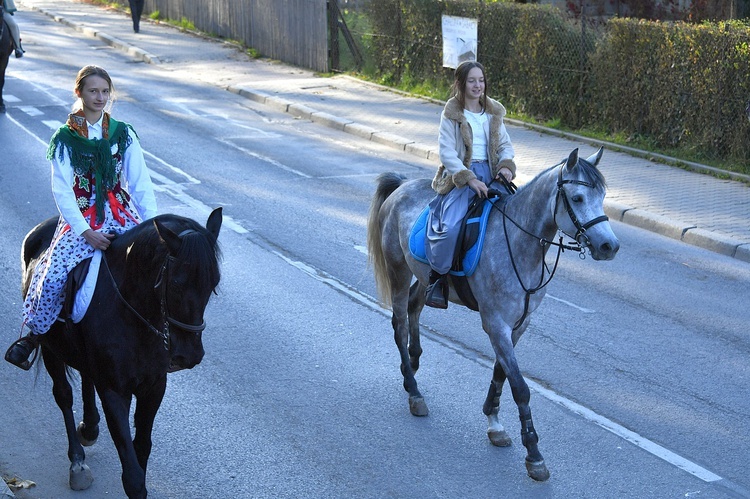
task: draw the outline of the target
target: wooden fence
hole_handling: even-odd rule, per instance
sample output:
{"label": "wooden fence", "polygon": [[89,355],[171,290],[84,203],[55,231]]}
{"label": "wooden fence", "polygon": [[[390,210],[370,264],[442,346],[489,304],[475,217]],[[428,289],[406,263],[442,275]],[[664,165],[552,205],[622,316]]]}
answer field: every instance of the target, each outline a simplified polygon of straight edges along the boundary
{"label": "wooden fence", "polygon": [[[327,0],[146,0],[144,11],[146,16],[157,10],[161,18],[177,21],[185,19],[193,24],[200,31],[227,39],[239,41],[256,50],[262,55],[294,65],[322,72],[329,71],[329,58],[328,41],[329,37]],[[118,0],[126,5],[128,0]]]}

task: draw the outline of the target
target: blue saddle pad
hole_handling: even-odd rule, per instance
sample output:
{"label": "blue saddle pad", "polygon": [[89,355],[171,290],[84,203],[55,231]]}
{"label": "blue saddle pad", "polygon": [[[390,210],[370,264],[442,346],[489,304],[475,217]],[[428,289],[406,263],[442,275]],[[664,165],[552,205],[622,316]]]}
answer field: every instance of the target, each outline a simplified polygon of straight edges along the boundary
{"label": "blue saddle pad", "polygon": [[[492,201],[485,200],[482,207],[481,216],[470,218],[466,221],[467,224],[478,224],[478,236],[476,241],[471,247],[466,250],[462,260],[462,270],[452,269],[449,274],[459,276],[471,276],[476,269],[480,258],[485,238],[486,225],[492,206]],[[423,263],[429,263],[426,257],[426,251],[425,247],[426,241],[426,226],[429,214],[429,205],[422,212],[415,222],[410,233],[409,244],[410,253],[417,260]],[[459,240],[459,245],[462,244]]]}

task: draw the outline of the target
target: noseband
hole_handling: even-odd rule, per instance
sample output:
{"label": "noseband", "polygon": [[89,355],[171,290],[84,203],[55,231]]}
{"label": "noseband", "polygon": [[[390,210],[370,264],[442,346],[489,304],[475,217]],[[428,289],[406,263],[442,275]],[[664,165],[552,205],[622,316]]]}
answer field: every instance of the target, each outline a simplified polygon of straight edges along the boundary
{"label": "noseband", "polygon": [[[154,333],[162,339],[166,350],[169,351],[170,343],[170,325],[195,334],[199,334],[207,327],[204,319],[200,325],[193,325],[184,323],[177,320],[170,316],[167,301],[168,289],[168,284],[171,279],[170,263],[176,262],[176,258],[168,254],[165,258],[154,285],[154,289],[158,289],[160,296],[160,311],[163,325],[161,329],[157,329],[146,319],[131,305],[127,301],[121,293],[108,264],[106,256],[106,252],[102,252],[102,258],[116,294],[132,313]],[[196,231],[188,229],[179,234],[180,238]]]}
{"label": "noseband", "polygon": [[[563,243],[563,239],[561,235],[558,242],[539,237],[528,231],[507,215],[504,209],[499,207],[492,201],[492,206],[503,214],[503,226],[509,257],[518,281],[525,293],[524,310],[522,315],[513,326],[513,330],[518,329],[527,317],[531,295],[544,288],[553,278],[558,265],[562,250],[578,251],[581,258],[585,258],[585,248],[591,244],[585,231],[598,223],[608,221],[607,215],[597,217],[588,222],[581,224],[573,210],[563,187],[566,184],[572,184],[595,188],[594,184],[578,180],[563,179],[562,173],[567,163],[562,162],[558,173],[557,190],[554,213],[555,220],[558,230],[575,241],[576,245]],[[523,281],[516,264],[508,234],[507,220],[511,221],[518,229],[537,240],[542,248],[546,246],[557,246],[558,250],[554,265],[550,271],[543,257],[540,280],[537,286],[529,287]],[[561,198],[568,214],[577,231],[575,237],[573,237],[561,230],[556,221],[558,202]],[[515,186],[511,183],[504,182],[509,195],[515,193]],[[550,274],[545,281],[545,269]]]}
{"label": "noseband", "polygon": [[200,333],[205,329],[206,324],[204,319],[200,325],[193,325],[184,323],[177,320],[170,316],[168,307],[167,294],[167,284],[170,280],[170,266],[176,259],[171,256],[167,256],[158,276],[153,289],[160,289],[160,299],[161,313],[167,324],[192,333]]}
{"label": "noseband", "polygon": [[[562,174],[565,164],[562,164],[559,171],[557,184],[558,192],[555,202],[554,216],[556,217],[559,198],[563,200],[563,205],[569,216],[576,230],[575,236],[571,236],[560,229],[560,230],[579,244],[584,247],[590,246],[590,241],[586,233],[586,230],[599,223],[604,222],[609,220],[606,215],[599,216],[583,224],[579,221],[572,208],[566,193],[562,186],[566,184],[582,185],[593,189],[595,186],[591,183],[579,180],[563,179]],[[580,240],[583,238],[583,242]]]}

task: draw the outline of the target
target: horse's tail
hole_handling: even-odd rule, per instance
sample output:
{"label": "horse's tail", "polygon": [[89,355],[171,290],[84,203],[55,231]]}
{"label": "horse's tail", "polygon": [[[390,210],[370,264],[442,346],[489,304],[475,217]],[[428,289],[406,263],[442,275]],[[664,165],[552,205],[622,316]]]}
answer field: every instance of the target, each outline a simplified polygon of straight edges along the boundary
{"label": "horse's tail", "polygon": [[373,268],[376,285],[380,299],[387,308],[391,306],[391,286],[388,278],[387,265],[382,242],[382,231],[380,211],[385,201],[405,180],[405,176],[389,171],[378,176],[377,181],[377,188],[371,202],[368,220],[367,231],[368,259]]}

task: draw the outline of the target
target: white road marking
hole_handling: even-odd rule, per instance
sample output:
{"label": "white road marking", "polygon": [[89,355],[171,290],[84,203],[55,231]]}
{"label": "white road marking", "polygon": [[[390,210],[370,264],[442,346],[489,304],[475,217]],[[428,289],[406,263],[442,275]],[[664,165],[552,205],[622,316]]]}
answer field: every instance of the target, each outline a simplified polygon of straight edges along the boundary
{"label": "white road marking", "polygon": [[273,159],[263,155],[259,154],[237,145],[231,142],[224,140],[219,140],[224,144],[236,149],[250,156],[275,166],[289,172],[304,178],[312,178],[311,176],[287,166]]}
{"label": "white road marking", "polygon": [[38,116],[45,114],[37,108],[32,106],[20,106],[17,108],[31,117]]}
{"label": "white road marking", "polygon": [[[525,378],[529,388],[545,398],[564,407],[570,411],[599,426],[649,453],[686,472],[691,474],[705,482],[716,482],[724,478],[622,426],[597,413],[552,391],[529,379]],[[391,311],[380,306],[376,300],[368,295],[340,281],[326,272],[301,262],[293,260],[277,252],[271,251],[289,264],[299,269],[315,279],[328,285],[371,309],[390,317]],[[426,331],[425,336],[429,337],[439,343],[455,350],[466,350],[463,346],[454,344],[444,337],[439,338]],[[473,359],[491,369],[495,361],[480,357],[474,354],[465,358]]]}
{"label": "white road marking", "polygon": [[563,299],[558,298],[548,293],[544,296],[546,297],[564,304],[576,309],[584,313],[590,314],[595,312],[595,310],[582,307]]}
{"label": "white road marking", "polygon": [[61,127],[64,123],[57,120],[42,120],[42,123],[52,130],[55,131]]}
{"label": "white road marking", "polygon": [[569,400],[542,386],[532,381],[527,379],[529,387],[544,397],[558,404],[603,428],[659,458],[689,473],[706,482],[715,482],[723,479],[722,477],[680,456],[673,452],[618,424],[573,401]]}
{"label": "white road marking", "polygon": [[[174,172],[182,176],[189,182],[195,184],[201,184],[200,180],[193,177],[180,168],[170,164],[160,158],[149,152],[144,150],[144,155],[148,156]],[[153,172],[152,168],[150,171]]]}
{"label": "white road marking", "polygon": [[[678,468],[689,473],[706,482],[716,482],[724,478],[684,458],[673,452],[571,400],[567,399],[529,379],[525,379],[529,387],[540,395],[556,403],[607,430],[636,446]],[[268,250],[289,264],[315,279],[326,284],[339,291],[365,306],[386,316],[390,316],[390,310],[384,308],[373,298],[327,273],[308,264],[291,259],[276,251]],[[211,212],[212,208],[184,193],[183,186],[153,171],[151,175],[161,183],[159,190],[173,197],[207,216]],[[224,215],[224,225],[240,235],[250,232],[229,217]],[[449,344],[449,340],[443,337],[439,338],[432,334],[425,332],[426,336],[442,344],[458,350],[465,349],[461,346]],[[46,146],[46,143],[14,119],[8,116],[11,121]],[[493,364],[492,360],[474,356],[467,356],[492,369]]]}
{"label": "white road marking", "polygon": [[17,126],[39,142],[46,148],[49,144],[36,135],[30,130],[24,126],[9,114],[8,113],[7,118],[8,119]]}

